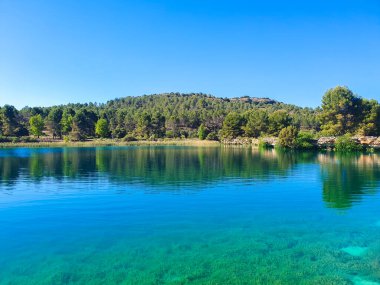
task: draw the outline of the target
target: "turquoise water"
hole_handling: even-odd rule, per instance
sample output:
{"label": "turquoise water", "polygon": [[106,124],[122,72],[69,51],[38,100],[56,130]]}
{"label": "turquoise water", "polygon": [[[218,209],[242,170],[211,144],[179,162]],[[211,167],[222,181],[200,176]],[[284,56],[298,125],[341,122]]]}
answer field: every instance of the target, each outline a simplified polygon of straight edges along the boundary
{"label": "turquoise water", "polygon": [[246,148],[146,147],[106,147],[100,148],[0,149],[0,284],[362,284],[380,284],[380,156],[376,154],[341,156],[325,153],[296,153]]}

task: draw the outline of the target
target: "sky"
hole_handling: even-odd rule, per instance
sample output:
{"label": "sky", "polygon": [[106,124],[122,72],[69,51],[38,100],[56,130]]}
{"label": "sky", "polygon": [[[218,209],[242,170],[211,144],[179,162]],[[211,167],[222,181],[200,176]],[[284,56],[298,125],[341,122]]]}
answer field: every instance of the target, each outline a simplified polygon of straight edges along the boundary
{"label": "sky", "polygon": [[47,106],[77,102],[104,102],[119,97],[168,92],[201,92],[220,97],[235,97],[242,96],[265,97],[302,106],[317,107],[326,89],[339,85],[345,85],[362,97],[380,100],[380,0],[304,0],[272,1],[220,0],[87,0],[0,0],[0,105],[10,104],[20,108],[26,106]]}

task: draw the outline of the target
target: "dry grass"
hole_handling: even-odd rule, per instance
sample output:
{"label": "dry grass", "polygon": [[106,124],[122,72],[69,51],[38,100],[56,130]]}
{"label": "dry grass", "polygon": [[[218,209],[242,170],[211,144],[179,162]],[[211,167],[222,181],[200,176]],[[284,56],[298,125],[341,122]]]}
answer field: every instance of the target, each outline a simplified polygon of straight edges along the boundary
{"label": "dry grass", "polygon": [[113,146],[144,145],[175,145],[198,146],[220,146],[220,143],[216,141],[201,140],[195,139],[164,139],[153,141],[140,141],[124,142],[119,140],[107,139],[96,139],[80,142],[66,142],[62,141],[46,142],[37,142],[27,143],[23,142],[17,143],[0,143],[0,148],[26,147],[83,147],[106,146]]}

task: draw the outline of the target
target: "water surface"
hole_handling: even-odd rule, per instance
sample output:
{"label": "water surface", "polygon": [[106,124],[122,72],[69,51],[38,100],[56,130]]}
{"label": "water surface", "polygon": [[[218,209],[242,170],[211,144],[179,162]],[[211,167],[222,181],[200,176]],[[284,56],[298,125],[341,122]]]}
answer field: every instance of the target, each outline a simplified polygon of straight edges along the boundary
{"label": "water surface", "polygon": [[243,148],[156,147],[51,148],[0,149],[0,284],[380,284],[380,209],[379,204],[380,155],[364,154],[340,156],[329,153],[297,153]]}

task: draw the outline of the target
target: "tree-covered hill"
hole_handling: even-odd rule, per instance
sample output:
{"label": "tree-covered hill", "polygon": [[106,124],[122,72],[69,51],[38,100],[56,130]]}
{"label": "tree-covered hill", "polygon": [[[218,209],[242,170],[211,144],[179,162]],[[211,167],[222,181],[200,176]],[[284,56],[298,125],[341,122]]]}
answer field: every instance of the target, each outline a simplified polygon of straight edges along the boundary
{"label": "tree-covered hill", "polygon": [[[352,134],[357,133],[368,135],[378,135],[380,128],[380,111],[379,104],[373,100],[369,101],[353,94],[347,87],[338,86],[327,91],[323,97],[321,108],[304,108],[275,101],[268,98],[245,97],[231,98],[220,98],[200,93],[183,94],[177,93],[169,93],[119,98],[103,103],[70,104],[50,107],[25,107],[20,110],[8,105],[3,106],[0,110],[0,134],[3,140],[9,137],[23,137],[31,135],[36,137],[47,136],[77,140],[95,137],[109,137],[129,140],[142,139],[198,137],[202,139],[211,139],[232,138],[240,136],[253,137],[259,137],[264,135],[278,136],[283,129],[283,134],[297,134],[299,130],[326,135],[341,135],[348,132]],[[285,130],[288,126],[294,129]]]}

